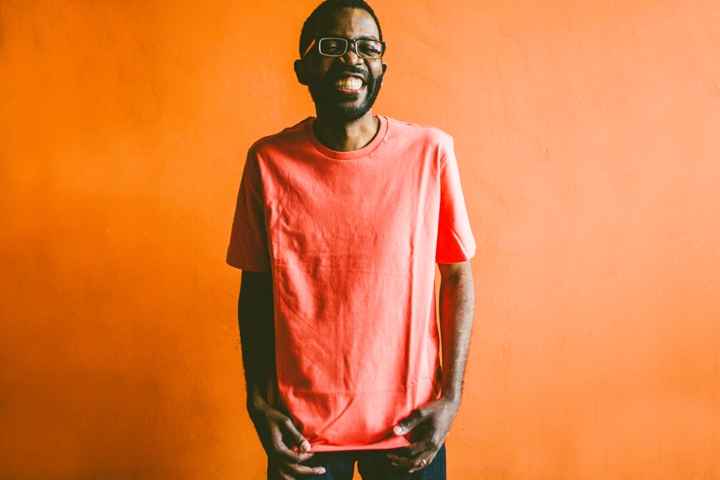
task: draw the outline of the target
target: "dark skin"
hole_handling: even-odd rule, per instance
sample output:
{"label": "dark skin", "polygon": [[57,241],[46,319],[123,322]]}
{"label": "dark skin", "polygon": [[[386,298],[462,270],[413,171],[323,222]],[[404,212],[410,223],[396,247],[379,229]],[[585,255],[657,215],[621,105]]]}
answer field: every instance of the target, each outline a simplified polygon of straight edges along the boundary
{"label": "dark skin", "polygon": [[[359,119],[347,122],[339,122],[320,106],[316,104],[316,120],[313,125],[315,135],[322,144],[335,151],[356,151],[371,142],[378,130],[379,122],[370,109]],[[315,49],[293,64],[299,83],[307,86],[312,79],[327,79],[326,75],[331,76],[330,80],[343,76],[342,70],[353,68],[368,72],[379,78],[386,71],[387,65],[380,59],[370,59],[359,57],[351,47],[343,57],[331,57],[323,56]],[[373,19],[367,12],[357,9],[342,9],[332,13],[325,19],[319,22],[315,38],[330,37],[338,37],[351,39],[368,38],[379,39],[379,32]],[[367,88],[363,87],[359,92],[348,93],[345,101],[346,105],[355,106],[362,104],[368,94]]]}
{"label": "dark skin", "polygon": [[[243,271],[238,310],[243,356],[247,385],[247,408],[268,457],[270,475],[279,480],[295,480],[307,475],[320,475],[326,472],[323,467],[311,468],[300,464],[313,456],[309,442],[303,436],[282,406],[274,407],[268,403],[267,389],[276,389],[272,277],[270,272],[255,272]],[[441,396],[416,410],[394,427],[395,434],[407,437],[412,445],[387,454],[391,463],[414,473],[430,464],[443,444],[460,405],[463,379],[471,332],[474,307],[474,291],[470,262],[454,264],[437,264],[441,274],[440,297],[440,328],[442,352],[443,379]],[[379,129],[379,121],[370,110],[356,120],[340,122],[316,104],[315,134],[322,144],[335,151],[350,151],[359,149],[371,142]],[[360,58],[351,48],[343,57],[324,57],[315,49],[294,63],[299,82],[306,85],[312,80],[327,79],[332,83],[345,67],[380,77],[388,66],[379,59]],[[379,39],[377,25],[368,13],[358,9],[343,9],[332,13],[318,24],[316,37],[369,38]],[[346,92],[340,97],[351,106],[361,105],[367,95],[367,87],[356,91]]]}

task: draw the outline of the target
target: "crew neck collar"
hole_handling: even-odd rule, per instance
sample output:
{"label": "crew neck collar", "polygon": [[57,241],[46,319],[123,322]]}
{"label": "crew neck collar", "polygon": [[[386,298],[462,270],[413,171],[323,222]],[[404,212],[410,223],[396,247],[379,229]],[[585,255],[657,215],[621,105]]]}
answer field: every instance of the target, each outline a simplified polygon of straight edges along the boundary
{"label": "crew neck collar", "polygon": [[333,159],[342,160],[350,160],[359,158],[367,155],[376,149],[382,142],[387,131],[388,123],[387,118],[381,115],[377,115],[380,124],[377,132],[374,138],[366,145],[360,149],[356,150],[343,152],[330,149],[323,145],[316,137],[312,127],[317,117],[310,117],[305,126],[305,131],[310,141],[317,150],[323,155]]}

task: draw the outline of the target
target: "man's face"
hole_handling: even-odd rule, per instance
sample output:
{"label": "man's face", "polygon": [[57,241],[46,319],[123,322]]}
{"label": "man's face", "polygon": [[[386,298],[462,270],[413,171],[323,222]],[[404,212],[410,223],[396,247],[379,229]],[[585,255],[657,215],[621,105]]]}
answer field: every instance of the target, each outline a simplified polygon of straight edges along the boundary
{"label": "man's face", "polygon": [[[330,119],[345,123],[361,118],[370,110],[378,94],[386,66],[381,59],[370,59],[358,57],[352,45],[348,45],[348,51],[341,57],[329,57],[321,55],[315,46],[302,60],[307,70],[307,83],[319,115],[327,115]],[[349,39],[370,39],[379,40],[379,34],[376,23],[368,13],[359,9],[344,8],[331,13],[319,22],[316,33],[316,39],[327,37],[337,37]]]}

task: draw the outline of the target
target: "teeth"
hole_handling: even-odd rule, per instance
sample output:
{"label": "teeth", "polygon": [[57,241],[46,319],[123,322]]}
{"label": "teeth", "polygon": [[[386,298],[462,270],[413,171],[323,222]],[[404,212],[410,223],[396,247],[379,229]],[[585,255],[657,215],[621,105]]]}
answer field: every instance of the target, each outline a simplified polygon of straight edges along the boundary
{"label": "teeth", "polygon": [[344,78],[337,81],[335,85],[338,89],[349,90],[356,90],[361,88],[363,83],[359,78],[353,77]]}

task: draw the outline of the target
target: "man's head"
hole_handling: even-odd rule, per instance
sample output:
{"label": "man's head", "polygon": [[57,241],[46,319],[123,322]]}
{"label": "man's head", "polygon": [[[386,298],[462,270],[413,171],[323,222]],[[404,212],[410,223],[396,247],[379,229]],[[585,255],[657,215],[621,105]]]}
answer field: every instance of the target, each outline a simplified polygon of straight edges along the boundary
{"label": "man's head", "polygon": [[[303,27],[300,40],[300,59],[295,62],[295,69],[299,82],[308,86],[319,116],[326,116],[328,120],[346,123],[359,119],[369,112],[378,94],[386,66],[381,57],[373,54],[373,49],[381,44],[382,36],[379,24],[370,6],[362,0],[325,0],[308,18]],[[338,45],[342,49],[347,43],[347,51],[335,50]],[[321,48],[321,39],[341,39],[337,41],[324,40]],[[357,40],[369,40],[358,45]],[[333,49],[329,48],[332,41]]]}

